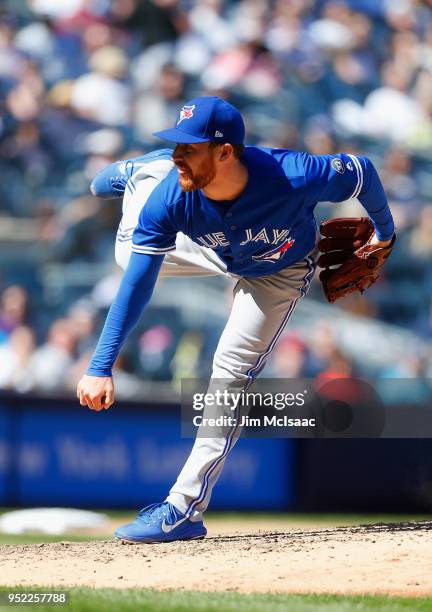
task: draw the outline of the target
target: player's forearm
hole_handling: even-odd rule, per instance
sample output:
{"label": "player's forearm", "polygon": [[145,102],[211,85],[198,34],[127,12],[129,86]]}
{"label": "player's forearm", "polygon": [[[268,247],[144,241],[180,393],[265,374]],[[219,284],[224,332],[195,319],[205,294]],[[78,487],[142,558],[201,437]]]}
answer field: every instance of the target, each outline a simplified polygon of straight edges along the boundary
{"label": "player's forearm", "polygon": [[372,163],[369,159],[360,156],[359,160],[362,166],[364,179],[363,186],[358,196],[359,200],[368,213],[374,225],[377,237],[381,241],[391,240],[395,230],[393,219],[383,187],[380,179]]}
{"label": "player's forearm", "polygon": [[132,253],[130,261],[117,295],[110,309],[96,349],[87,371],[87,375],[98,376],[111,376],[113,365],[124,342],[132,329],[138,321],[146,305],[151,297],[164,256],[157,256]]}

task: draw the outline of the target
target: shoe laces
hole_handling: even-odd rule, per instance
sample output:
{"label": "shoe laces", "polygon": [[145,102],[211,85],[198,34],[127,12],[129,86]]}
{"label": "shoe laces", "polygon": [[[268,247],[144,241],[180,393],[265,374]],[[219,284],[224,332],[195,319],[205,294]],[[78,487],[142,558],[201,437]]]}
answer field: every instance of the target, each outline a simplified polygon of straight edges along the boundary
{"label": "shoe laces", "polygon": [[129,159],[129,160],[126,161],[125,168],[125,172],[129,180],[132,177],[134,169],[134,160]]}
{"label": "shoe laces", "polygon": [[167,502],[159,503],[152,504],[140,510],[138,517],[143,522],[148,525],[157,523],[166,518],[166,524],[172,524],[176,522],[181,515],[171,503]]}
{"label": "shoe laces", "polygon": [[110,180],[112,187],[120,191],[124,190],[126,187],[127,181],[131,179],[134,169],[134,160],[127,160],[125,164],[125,170],[123,174],[116,175],[111,177]]}

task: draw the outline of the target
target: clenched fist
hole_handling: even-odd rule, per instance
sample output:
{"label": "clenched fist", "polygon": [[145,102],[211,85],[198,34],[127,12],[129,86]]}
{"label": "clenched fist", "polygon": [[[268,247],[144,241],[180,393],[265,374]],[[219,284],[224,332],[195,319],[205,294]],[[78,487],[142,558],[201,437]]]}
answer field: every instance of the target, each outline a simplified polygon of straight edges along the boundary
{"label": "clenched fist", "polygon": [[104,409],[108,409],[114,402],[114,387],[112,377],[103,377],[84,375],[79,382],[77,388],[77,396],[82,406],[87,406],[91,409],[97,411]]}

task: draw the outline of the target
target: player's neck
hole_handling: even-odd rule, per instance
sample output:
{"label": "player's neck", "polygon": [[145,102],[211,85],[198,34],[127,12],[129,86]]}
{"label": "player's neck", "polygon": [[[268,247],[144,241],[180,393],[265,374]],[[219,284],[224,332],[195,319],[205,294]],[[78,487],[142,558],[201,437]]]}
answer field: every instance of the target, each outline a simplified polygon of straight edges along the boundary
{"label": "player's neck", "polygon": [[222,201],[233,200],[239,197],[247,185],[249,175],[247,167],[238,159],[230,168],[218,172],[213,180],[202,190],[207,198],[218,201]]}

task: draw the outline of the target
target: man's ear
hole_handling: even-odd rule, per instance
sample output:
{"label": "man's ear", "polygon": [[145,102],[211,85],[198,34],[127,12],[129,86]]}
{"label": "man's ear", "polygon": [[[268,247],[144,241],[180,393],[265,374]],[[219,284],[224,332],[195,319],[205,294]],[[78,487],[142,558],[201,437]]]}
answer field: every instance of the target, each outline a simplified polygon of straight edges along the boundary
{"label": "man's ear", "polygon": [[233,152],[233,148],[231,144],[225,142],[224,146],[223,144],[219,153],[219,161],[224,161],[228,159],[232,154]]}

